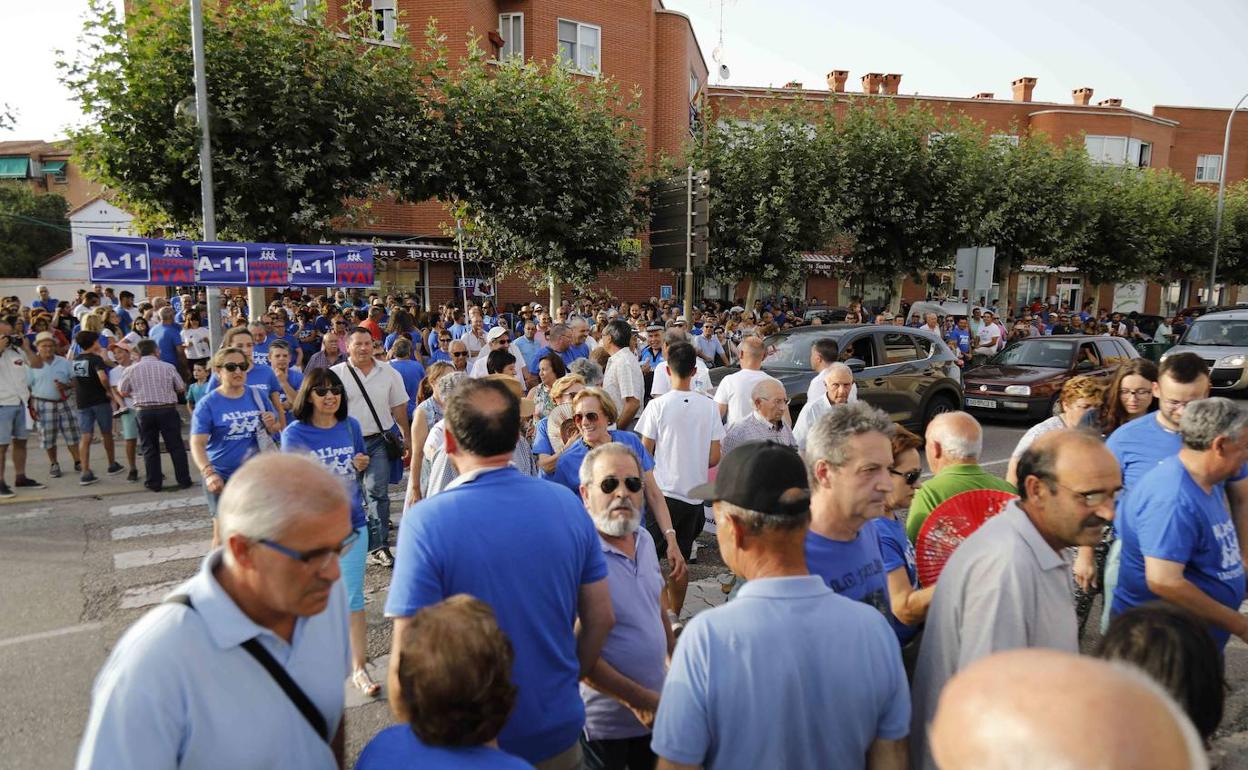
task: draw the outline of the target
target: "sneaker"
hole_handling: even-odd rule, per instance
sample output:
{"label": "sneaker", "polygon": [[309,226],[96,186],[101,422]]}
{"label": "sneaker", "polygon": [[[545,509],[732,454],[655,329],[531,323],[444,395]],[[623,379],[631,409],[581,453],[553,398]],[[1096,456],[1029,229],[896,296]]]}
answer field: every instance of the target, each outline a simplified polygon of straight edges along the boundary
{"label": "sneaker", "polygon": [[59,478],[63,476],[59,463],[55,462],[50,465],[49,475],[53,478]]}
{"label": "sneaker", "polygon": [[81,462],[77,460],[74,463],[74,471],[76,472],[80,472],[82,471]]}
{"label": "sneaker", "polygon": [[114,462],[109,464],[107,468],[107,473],[110,475],[114,475],[122,472],[125,470],[124,466],[117,462]]}
{"label": "sneaker", "polygon": [[12,498],[16,496],[16,493],[9,487],[7,483],[0,481],[0,498]]}
{"label": "sneaker", "polygon": [[395,561],[393,556],[388,548],[383,547],[369,555],[372,562],[381,566],[389,568],[393,568]]}
{"label": "sneaker", "polygon": [[126,478],[127,482],[137,482],[139,479],[139,477],[137,469],[131,469],[128,474]]}
{"label": "sneaker", "polygon": [[38,489],[46,489],[46,485],[41,483],[36,480],[26,477],[24,477],[14,482],[13,486],[17,488]]}
{"label": "sneaker", "polygon": [[98,478],[92,471],[88,470],[88,471],[83,472],[80,478],[80,485],[86,486],[98,482]]}

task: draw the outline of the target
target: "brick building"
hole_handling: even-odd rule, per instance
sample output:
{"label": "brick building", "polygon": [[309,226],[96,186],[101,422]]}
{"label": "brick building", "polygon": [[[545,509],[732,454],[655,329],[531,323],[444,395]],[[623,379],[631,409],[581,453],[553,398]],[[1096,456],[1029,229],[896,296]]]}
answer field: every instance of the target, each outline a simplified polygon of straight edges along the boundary
{"label": "brick building", "polygon": [[76,209],[100,194],[102,190],[100,186],[85,179],[71,157],[73,148],[68,141],[50,142],[37,140],[33,141],[0,141],[0,182],[21,183],[28,185],[37,193],[55,193],[64,196],[71,210]]}

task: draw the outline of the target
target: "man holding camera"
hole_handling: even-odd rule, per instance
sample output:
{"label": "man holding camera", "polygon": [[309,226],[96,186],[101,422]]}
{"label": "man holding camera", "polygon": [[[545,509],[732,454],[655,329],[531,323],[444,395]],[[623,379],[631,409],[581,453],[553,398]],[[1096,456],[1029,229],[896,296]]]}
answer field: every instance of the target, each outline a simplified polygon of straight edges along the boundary
{"label": "man holding camera", "polygon": [[28,368],[42,368],[42,361],[33,353],[28,339],[23,335],[14,333],[13,325],[7,321],[0,321],[0,498],[11,498],[16,494],[4,480],[4,467],[9,445],[13,446],[12,456],[15,473],[14,488],[42,489],[46,486],[26,476],[26,440],[29,433],[26,416],[30,394],[27,373]]}

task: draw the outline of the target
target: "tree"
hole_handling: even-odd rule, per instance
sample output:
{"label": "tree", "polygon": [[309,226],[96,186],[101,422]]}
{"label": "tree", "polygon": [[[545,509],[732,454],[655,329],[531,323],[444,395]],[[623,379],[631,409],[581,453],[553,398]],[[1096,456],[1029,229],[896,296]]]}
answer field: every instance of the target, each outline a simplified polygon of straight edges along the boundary
{"label": "tree", "polygon": [[37,194],[23,183],[0,183],[0,278],[36,277],[39,265],[49,257],[70,248],[71,242],[67,202],[60,194]]}
{"label": "tree", "polygon": [[[338,218],[351,214],[348,200],[369,196],[388,171],[402,164],[426,165],[435,174],[442,147],[422,137],[432,133],[423,83],[427,74],[405,41],[393,46],[366,43],[372,19],[357,2],[350,5],[341,26],[295,20],[285,0],[209,0],[205,5],[204,29],[218,232],[226,239],[304,242],[330,236]],[[112,189],[143,231],[197,232],[201,227],[198,154],[199,134],[193,115],[192,61],[188,12],[181,0],[140,0],[128,4],[124,23],[107,0],[94,0],[76,60],[61,62],[62,78],[89,118],[86,128],[71,133],[77,157],[88,176]],[[326,11],[313,5],[313,19]]]}

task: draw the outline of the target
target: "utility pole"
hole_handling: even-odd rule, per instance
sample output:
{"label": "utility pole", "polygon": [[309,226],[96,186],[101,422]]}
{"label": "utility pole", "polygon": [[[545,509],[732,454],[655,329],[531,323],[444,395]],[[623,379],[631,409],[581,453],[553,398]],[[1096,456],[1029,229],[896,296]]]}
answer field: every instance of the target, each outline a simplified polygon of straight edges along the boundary
{"label": "utility pole", "polygon": [[692,216],[693,203],[693,169],[690,165],[687,169],[687,182],[686,186],[687,208],[690,224],[686,229],[686,265],[684,281],[683,304],[683,314],[691,330],[693,321],[692,316],[694,289]]}
{"label": "utility pole", "polygon": [[[201,198],[204,241],[216,241],[216,235],[208,97],[206,84],[202,0],[190,0],[192,42],[196,119],[200,128],[201,138],[199,156],[201,175]],[[222,341],[220,289],[208,286],[206,293],[207,301],[207,325],[209,330],[211,347],[215,350],[219,348]]]}
{"label": "utility pole", "polygon": [[1207,306],[1212,308],[1215,304],[1215,293],[1220,241],[1221,227],[1223,217],[1225,192],[1230,140],[1232,123],[1236,113],[1248,98],[1247,92],[1237,103],[1231,111],[1226,124],[1223,149],[1219,167],[1219,183],[1215,221],[1215,231],[1211,272],[1207,295]]}

